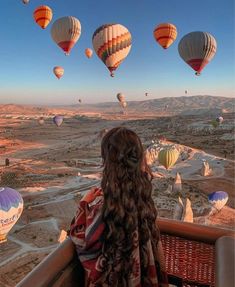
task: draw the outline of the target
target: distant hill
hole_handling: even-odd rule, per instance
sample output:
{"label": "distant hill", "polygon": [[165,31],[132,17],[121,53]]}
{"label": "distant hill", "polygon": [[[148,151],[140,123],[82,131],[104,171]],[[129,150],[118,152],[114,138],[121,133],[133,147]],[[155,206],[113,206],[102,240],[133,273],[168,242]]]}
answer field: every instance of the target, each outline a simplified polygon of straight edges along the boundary
{"label": "distant hill", "polygon": [[[205,95],[198,95],[196,96],[169,97],[140,101],[127,101],[128,105],[128,112],[156,114],[159,112],[165,112],[172,115],[201,115],[205,114],[216,115],[220,113],[228,113],[235,112],[235,98],[217,97]],[[66,113],[66,111],[81,112],[115,113],[117,113],[121,109],[118,101],[114,102],[108,102],[93,104],[88,104],[84,103],[75,105],[66,106],[36,107],[24,105],[15,105],[11,104],[5,105],[0,105],[0,114],[45,114],[59,112],[59,110]]]}
{"label": "distant hill", "polygon": [[[132,109],[133,108],[135,109],[153,111],[158,110],[162,110],[166,109],[173,112],[175,111],[180,112],[188,110],[201,109],[209,110],[214,109],[219,110],[226,109],[228,113],[233,111],[235,106],[235,98],[217,97],[205,95],[200,95],[196,96],[191,96],[171,97],[167,97],[158,99],[154,99],[142,101],[132,101],[128,102],[128,107]],[[114,103],[101,103],[96,105],[98,107],[109,108],[117,104]]]}
{"label": "distant hill", "polygon": [[0,105],[0,113],[1,115],[12,114],[18,114],[23,115],[36,114],[40,113],[40,114],[44,113],[48,113],[48,108],[44,107],[37,107],[25,105],[24,105],[6,104],[4,105]]}

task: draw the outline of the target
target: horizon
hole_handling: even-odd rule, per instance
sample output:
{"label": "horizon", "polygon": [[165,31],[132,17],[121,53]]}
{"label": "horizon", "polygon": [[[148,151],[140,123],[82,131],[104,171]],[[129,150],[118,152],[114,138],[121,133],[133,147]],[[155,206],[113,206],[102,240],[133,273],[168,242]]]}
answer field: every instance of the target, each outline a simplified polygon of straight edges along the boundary
{"label": "horizon", "polygon": [[[87,106],[92,105],[109,104],[114,104],[118,103],[117,98],[116,100],[110,101],[99,102],[87,103],[76,103],[58,104],[54,103],[44,104],[27,104],[21,103],[23,104],[10,103],[12,102],[6,103],[4,104],[0,103],[0,107],[1,105],[6,106],[12,105],[19,106],[17,105],[22,106],[41,107],[59,107],[78,106]],[[185,96],[165,97],[145,99],[143,100],[129,100],[126,102],[141,102],[157,100],[161,100],[173,98],[182,98],[201,97],[211,97],[215,98],[234,99],[235,101],[235,97],[216,96],[210,95],[187,95]]]}
{"label": "horizon", "polygon": [[[42,4],[39,0],[30,1],[28,5],[24,5],[21,1],[10,0],[3,4],[4,9],[0,9],[0,15],[3,22],[7,24],[0,27],[0,34],[6,35],[4,45],[0,46],[2,76],[0,78],[0,104],[12,103],[17,104],[42,105],[53,105],[76,104],[78,98],[82,98],[83,103],[91,104],[105,102],[115,101],[117,92],[124,92],[128,101],[144,100],[144,94],[148,91],[150,99],[184,96],[184,91],[188,90],[188,95],[203,94],[215,96],[223,95],[230,98],[234,98],[234,43],[231,39],[231,35],[234,35],[234,0],[228,0],[226,3],[200,0],[189,5],[187,0],[183,0],[179,3],[173,3],[169,0],[159,3],[153,0],[147,2],[130,0],[126,3],[120,2],[112,4],[112,13],[106,13],[109,2],[105,0],[100,3],[92,3],[92,10],[90,4],[83,0],[78,3],[74,0],[56,0],[47,0],[45,4],[53,9],[53,17],[51,22],[44,31],[34,22],[32,15],[35,8]],[[95,30],[101,25],[110,22],[119,23],[127,27],[132,36],[132,47],[129,54],[117,70],[114,78],[110,78],[108,70],[95,53],[92,43],[92,36]],[[206,31],[213,35],[217,42],[217,51],[213,59],[204,69],[200,77],[196,77],[193,70],[180,57],[178,51],[178,44],[182,37],[193,31]],[[68,57],[64,56],[63,51],[52,41],[50,33],[53,22],[64,15],[73,15],[80,20],[82,29],[81,36]],[[165,51],[153,38],[153,29],[161,22],[170,22],[177,26],[178,35],[174,43]],[[64,67],[65,71],[64,75],[59,81],[52,72],[53,67],[58,65]],[[85,57],[84,51],[87,47],[92,48],[94,54],[90,60]],[[200,15],[195,11],[200,10]]]}

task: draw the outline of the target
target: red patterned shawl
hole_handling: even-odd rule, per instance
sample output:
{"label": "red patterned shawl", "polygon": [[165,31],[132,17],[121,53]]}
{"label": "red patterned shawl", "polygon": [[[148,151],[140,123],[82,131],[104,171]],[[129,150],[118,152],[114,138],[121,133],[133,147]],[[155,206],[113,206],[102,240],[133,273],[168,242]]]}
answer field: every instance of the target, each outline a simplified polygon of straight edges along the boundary
{"label": "red patterned shawl", "polygon": [[[77,212],[71,224],[70,232],[70,236],[76,247],[77,253],[86,273],[86,287],[94,287],[98,285],[96,283],[101,276],[103,268],[102,256],[101,252],[102,248],[102,236],[105,227],[101,217],[101,210],[103,203],[103,196],[98,196],[93,202],[89,204],[85,201],[81,200],[78,206]],[[148,277],[152,283],[151,287],[168,287],[168,280],[164,265],[164,257],[161,244],[159,241],[157,258],[154,259],[151,243],[150,241],[148,242],[149,262]],[[132,258],[134,259],[133,270],[128,282],[128,286],[133,287],[146,287],[141,285],[141,272],[140,268],[139,245],[137,241],[137,248],[134,249],[132,253]],[[138,231],[136,237],[138,242]],[[108,286],[104,284],[101,286]]]}

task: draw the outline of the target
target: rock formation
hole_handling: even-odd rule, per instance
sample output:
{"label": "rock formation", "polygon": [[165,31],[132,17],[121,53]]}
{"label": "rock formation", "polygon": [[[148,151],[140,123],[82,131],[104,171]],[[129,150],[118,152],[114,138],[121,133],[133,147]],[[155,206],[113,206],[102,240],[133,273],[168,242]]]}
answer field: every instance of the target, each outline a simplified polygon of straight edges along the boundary
{"label": "rock formation", "polygon": [[181,177],[179,172],[177,172],[176,175],[172,188],[173,193],[178,193],[182,191],[182,186]]}
{"label": "rock formation", "polygon": [[203,161],[201,171],[201,175],[205,177],[208,176],[212,175],[212,170],[209,166],[209,163],[207,161]]}

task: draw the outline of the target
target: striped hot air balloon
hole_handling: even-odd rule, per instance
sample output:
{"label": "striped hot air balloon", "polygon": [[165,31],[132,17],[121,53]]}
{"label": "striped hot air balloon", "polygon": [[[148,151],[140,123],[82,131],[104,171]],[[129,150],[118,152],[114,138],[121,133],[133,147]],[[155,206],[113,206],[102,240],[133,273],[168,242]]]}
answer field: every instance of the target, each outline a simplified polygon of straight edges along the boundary
{"label": "striped hot air balloon", "polygon": [[23,210],[23,200],[19,192],[15,190],[8,187],[0,187],[0,243],[5,242],[7,239],[7,235],[11,229],[15,224],[21,215]]}
{"label": "striped hot air balloon", "polygon": [[219,211],[220,210],[225,206],[228,200],[228,194],[226,192],[222,191],[218,191],[211,193],[208,197],[209,203]]}
{"label": "striped hot air balloon", "polygon": [[121,102],[125,102],[125,95],[122,93],[118,93],[117,96],[118,101]]}
{"label": "striped hot air balloon", "polygon": [[53,121],[56,125],[58,128],[63,122],[63,116],[55,116],[53,119]]}
{"label": "striped hot air balloon", "polygon": [[168,147],[161,150],[158,155],[158,159],[159,163],[163,165],[167,170],[173,166],[176,162],[179,156],[179,153],[177,149],[173,147]]}
{"label": "striped hot air balloon", "polygon": [[50,7],[45,5],[41,6],[40,6],[35,9],[33,14],[35,22],[43,29],[45,29],[51,21],[53,16],[53,13]]}
{"label": "striped hot air balloon", "polygon": [[63,17],[56,20],[53,24],[51,30],[51,36],[55,43],[64,51],[67,56],[70,52],[80,37],[81,33],[81,26],[80,22],[77,18],[70,16],[66,17]]}
{"label": "striped hot air balloon", "polygon": [[64,72],[64,69],[62,67],[58,66],[54,67],[53,71],[56,77],[59,79],[63,76]]}
{"label": "striped hot air balloon", "polygon": [[114,72],[128,55],[130,51],[131,47],[131,42],[132,40],[131,35],[127,28],[120,24],[105,24],[97,29],[94,33],[92,38],[93,44],[94,49],[97,55],[103,62],[109,70],[112,77],[114,76]]}
{"label": "striped hot air balloon", "polygon": [[166,49],[171,45],[172,45],[175,40],[177,36],[177,30],[176,26],[170,23],[162,23],[158,25],[157,25],[154,30],[154,37],[157,42],[165,49]]}
{"label": "striped hot air balloon", "polygon": [[85,55],[88,57],[86,58],[91,58],[93,53],[92,49],[88,48],[85,49]]}
{"label": "striped hot air balloon", "polygon": [[215,38],[210,34],[206,32],[202,32],[198,31],[196,32],[192,32],[188,34],[185,35],[180,41],[178,45],[178,51],[182,59],[190,66],[196,71],[195,75],[200,75],[200,74],[203,69],[213,58],[216,52],[217,48],[217,44]]}

